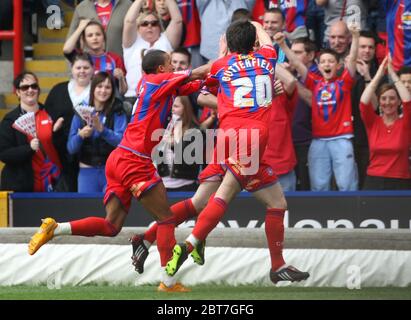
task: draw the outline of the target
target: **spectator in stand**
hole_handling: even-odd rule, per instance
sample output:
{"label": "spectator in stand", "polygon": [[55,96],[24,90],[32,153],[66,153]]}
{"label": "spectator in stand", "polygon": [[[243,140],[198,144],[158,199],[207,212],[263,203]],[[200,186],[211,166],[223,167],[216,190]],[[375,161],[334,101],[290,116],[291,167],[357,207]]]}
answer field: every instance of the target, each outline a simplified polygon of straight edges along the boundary
{"label": "spectator in stand", "polygon": [[338,54],[331,49],[323,50],[319,57],[319,67],[322,77],[309,72],[307,67],[297,59],[291,50],[285,43],[283,34],[279,33],[274,37],[287,56],[289,60],[293,62],[306,87],[313,91],[312,98],[312,118],[313,138],[308,155],[311,190],[316,191],[330,191],[330,184],[333,172],[339,191],[355,191],[358,187],[358,180],[352,143],[353,130],[350,92],[352,88],[355,74],[358,47],[359,29],[357,25],[352,25],[350,31],[353,37],[349,58],[342,76],[337,77],[338,64]]}
{"label": "spectator in stand", "polygon": [[[298,94],[294,115],[292,122],[292,133],[295,152],[296,153],[297,163],[295,170],[297,180],[296,185],[296,189],[306,191],[310,190],[310,186],[308,164],[308,152],[312,139],[311,103],[312,95],[311,91],[304,87],[292,63],[289,68],[295,75],[299,81],[297,82]],[[301,38],[293,41],[291,49],[297,58],[307,67],[310,72],[320,75],[315,59],[316,51],[316,46],[312,41],[307,38]]]}
{"label": "spectator in stand", "polygon": [[399,79],[401,80],[404,85],[408,90],[411,94],[411,66],[402,66],[398,72]]}
{"label": "spectator in stand", "polygon": [[[113,52],[106,51],[106,39],[107,39],[105,31],[102,25],[98,22],[87,19],[80,21],[78,27],[66,41],[63,47],[63,53],[70,62],[75,54],[83,51],[89,53],[92,58],[95,72],[104,71],[110,72],[116,78],[116,87],[120,95],[124,95],[127,90],[127,84],[125,78],[126,71],[122,57]],[[82,48],[75,49],[79,42],[83,43]]]}
{"label": "spectator in stand", "polygon": [[342,20],[348,24],[353,23],[360,25],[361,30],[365,30],[366,26],[368,5],[368,1],[362,0],[316,0],[316,4],[324,8],[324,20],[326,27],[324,36],[323,41],[323,46],[326,47],[328,43],[329,37],[331,31],[331,27],[337,20]]}
{"label": "spectator in stand", "polygon": [[291,40],[291,41],[295,39],[300,38],[308,37],[309,35],[305,22],[306,13],[308,8],[307,5],[307,0],[282,1],[280,0],[256,0],[253,12],[253,17],[257,18],[263,14],[265,10],[275,8],[280,9],[282,13],[285,18],[285,26],[284,30],[287,34],[287,38]]}
{"label": "spectator in stand", "polygon": [[361,118],[359,105],[361,96],[365,88],[370,82],[377,70],[378,66],[375,54],[376,52],[376,42],[374,34],[370,31],[361,31],[360,33],[358,50],[357,71],[355,76],[356,84],[352,89],[351,94],[354,131],[354,137],[353,141],[354,145],[354,152],[358,170],[359,188],[361,190],[363,186],[369,161],[369,150],[367,134],[363,122]]}
{"label": "spectator in stand", "polygon": [[124,19],[123,42],[124,56],[124,60],[127,72],[126,78],[128,87],[125,97],[126,97],[126,102],[133,106],[136,99],[136,91],[137,85],[142,75],[142,69],[141,65],[144,52],[148,49],[158,49],[166,52],[170,52],[180,44],[182,31],[182,17],[175,1],[173,0],[166,0],[168,9],[170,13],[171,19],[167,28],[164,32],[162,31],[159,18],[155,12],[147,11],[140,14],[144,0],[136,0],[129,9]]}
{"label": "spectator in stand", "polygon": [[203,63],[217,58],[219,50],[219,39],[225,32],[230,23],[234,11],[240,8],[244,8],[251,12],[254,6],[256,0],[240,0],[232,1],[210,0],[196,0],[196,2],[201,22],[201,36],[200,53],[203,58]]}
{"label": "spectator in stand", "polygon": [[[178,71],[187,70],[192,68],[191,61],[192,56],[188,49],[184,47],[179,47],[177,48],[171,52],[171,62],[174,71]],[[188,96],[190,104],[191,104],[193,113],[195,117],[198,117],[198,115],[200,107],[197,102],[197,99],[198,93],[193,93]]]}
{"label": "spectator in stand", "polygon": [[[1,174],[1,190],[5,190],[17,192],[43,192],[54,191],[61,173],[62,167],[56,146],[55,133],[60,131],[63,124],[63,118],[60,118],[53,122],[43,106],[38,101],[40,90],[38,79],[36,75],[30,72],[23,72],[15,78],[13,84],[16,90],[16,94],[19,99],[19,105],[13,110],[6,114],[0,125],[0,159],[5,165]],[[31,136],[20,131],[13,127],[13,123],[21,116],[30,112],[34,113],[36,132],[36,136]]]}
{"label": "spectator in stand", "polygon": [[185,48],[184,47],[181,47],[177,48],[171,52],[171,62],[174,71],[180,71],[189,69],[191,66],[191,55],[189,51]]}
{"label": "spectator in stand", "polygon": [[[196,162],[196,159],[202,159],[203,145],[194,147],[193,144],[201,143],[204,139],[198,139],[201,132],[196,124],[190,101],[187,97],[181,96],[175,99],[172,109],[172,119],[158,148],[159,156],[161,160],[157,164],[157,170],[162,179],[167,191],[194,191],[198,188],[197,179],[200,168],[200,163]],[[186,160],[187,155],[190,155],[194,161],[191,163]],[[196,151],[200,151],[201,155],[195,154]],[[188,154],[187,147],[192,151]]]}
{"label": "spectator in stand", "polygon": [[62,130],[58,130],[59,136],[57,145],[60,149],[60,159],[63,166],[61,191],[70,192],[77,192],[78,160],[69,154],[66,147],[75,106],[81,104],[88,105],[90,98],[90,87],[91,79],[94,73],[91,57],[87,53],[76,54],[73,59],[71,69],[72,79],[55,85],[49,93],[45,103],[45,109],[54,121],[61,117],[64,119]]}
{"label": "spectator in stand", "polygon": [[[404,66],[399,70],[398,74],[399,78],[411,94],[411,66]],[[409,169],[411,173],[411,136],[409,138],[410,145],[409,154]],[[410,130],[410,135],[411,135],[411,131]]]}
{"label": "spectator in stand", "polygon": [[341,61],[344,62],[344,60],[349,53],[350,49],[351,40],[351,36],[346,23],[341,20],[337,20],[330,26],[329,31],[329,47],[339,54]]}
{"label": "spectator in stand", "polygon": [[[411,122],[411,94],[398,77],[394,70],[390,60],[386,57],[380,66],[374,78],[364,91],[361,97],[361,113],[368,135],[370,150],[370,161],[365,182],[364,189],[369,190],[391,190],[410,189],[409,155]],[[393,84],[384,84],[379,87],[378,86],[387,68],[388,72]],[[376,115],[372,101],[374,94],[377,94],[381,116]],[[400,116],[400,107],[402,103],[402,116]]]}
{"label": "spectator in stand", "polygon": [[409,25],[410,24],[411,0],[381,0],[380,6],[382,6],[386,15],[387,37],[387,43],[391,56],[393,60],[392,63],[395,71],[397,71],[403,66],[407,66],[411,65],[411,29]]}
{"label": "spectator in stand", "polygon": [[106,42],[106,51],[115,53],[123,57],[123,52],[120,35],[123,33],[123,20],[131,4],[131,0],[85,0],[76,6],[71,24],[68,32],[67,39],[75,32],[81,20],[90,19],[101,23],[105,29],[107,37]]}
{"label": "spectator in stand", "polygon": [[[284,53],[274,39],[275,34],[283,31],[285,19],[281,10],[277,8],[269,9],[265,12],[263,19],[263,27],[264,29],[270,37],[273,43],[273,45],[277,53],[278,63],[282,63],[286,61],[286,57]],[[287,39],[286,39],[287,46],[289,43]]]}
{"label": "spectator in stand", "polygon": [[78,178],[78,192],[82,193],[93,192],[105,192],[106,185],[105,166],[108,156],[115,148],[121,140],[127,125],[127,118],[122,105],[121,101],[115,98],[115,85],[113,77],[107,72],[99,72],[93,78],[91,84],[89,105],[94,107],[96,112],[92,117],[92,121],[89,125],[77,114],[73,117],[67,144],[68,152],[73,155],[78,154],[80,168]]}

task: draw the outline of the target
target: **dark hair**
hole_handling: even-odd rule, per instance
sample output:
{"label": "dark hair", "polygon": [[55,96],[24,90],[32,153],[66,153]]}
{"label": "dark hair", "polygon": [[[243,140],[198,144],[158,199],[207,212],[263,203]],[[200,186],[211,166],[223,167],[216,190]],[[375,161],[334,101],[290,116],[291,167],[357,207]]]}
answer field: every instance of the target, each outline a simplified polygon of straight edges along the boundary
{"label": "dark hair", "polygon": [[240,20],[249,20],[251,19],[251,15],[250,11],[244,8],[239,8],[234,11],[231,18],[231,23]]}
{"label": "dark hair", "polygon": [[103,71],[102,71],[95,74],[91,82],[90,91],[89,105],[94,105],[94,94],[96,87],[107,79],[109,79],[112,87],[112,92],[110,97],[104,104],[103,112],[107,115],[110,110],[115,98],[115,82],[113,77],[110,73]]}
{"label": "dark hair", "polygon": [[102,33],[104,38],[105,44],[106,46],[107,40],[107,36],[104,28],[102,24],[99,22],[93,20],[88,23],[81,34],[81,38],[83,41],[84,45],[86,45],[86,35],[85,37],[86,30],[89,26],[93,26],[94,25],[99,27]]}
{"label": "dark hair", "polygon": [[336,58],[337,62],[340,60],[340,55],[334,50],[330,48],[323,48],[325,49],[321,49],[319,54],[318,57],[319,60],[321,56],[325,54],[329,54],[334,56]]}
{"label": "dark hair", "polygon": [[298,38],[293,41],[292,40],[292,44],[303,44],[304,46],[304,50],[308,53],[317,51],[317,47],[315,43],[313,41],[306,37],[301,37],[303,38]]}
{"label": "dark hair", "polygon": [[227,44],[229,49],[232,53],[237,52],[235,53],[246,54],[253,50],[256,38],[256,28],[248,21],[243,20],[239,20],[232,23],[227,29],[226,34]]}
{"label": "dark hair", "polygon": [[268,13],[278,14],[281,15],[283,23],[285,21],[285,17],[283,11],[281,9],[277,8],[270,8],[265,11],[265,14]]}
{"label": "dark hair", "polygon": [[378,99],[380,99],[381,95],[388,91],[392,89],[393,90],[396,92],[398,98],[401,100],[400,96],[394,84],[390,83],[385,83],[381,85],[380,85],[377,90],[376,93]]}
{"label": "dark hair", "polygon": [[70,62],[73,67],[74,63],[80,60],[89,62],[91,66],[95,67],[94,66],[93,61],[91,57],[88,53],[84,52],[76,52],[72,57]]}
{"label": "dark hair", "polygon": [[39,83],[39,81],[37,76],[33,72],[27,71],[23,71],[23,72],[17,75],[13,81],[13,85],[15,89],[19,89],[20,84],[27,75],[28,75],[32,76],[36,81],[38,85]]}
{"label": "dark hair", "polygon": [[182,54],[188,57],[189,65],[191,62],[191,58],[192,56],[190,52],[184,47],[180,47],[176,48],[174,51],[173,50],[171,54],[176,53]]}
{"label": "dark hair", "polygon": [[158,66],[163,65],[165,64],[166,60],[167,53],[161,50],[153,49],[155,50],[148,50],[146,54],[144,56],[142,60],[142,70],[147,74],[151,74],[156,73]]}
{"label": "dark hair", "polygon": [[397,72],[398,76],[400,76],[404,74],[411,74],[411,66],[402,66],[398,72],[398,74]]}
{"label": "dark hair", "polygon": [[369,30],[362,30],[361,32],[360,30],[360,35],[359,35],[360,37],[369,38],[373,39],[376,44],[377,42],[377,38],[374,32]]}

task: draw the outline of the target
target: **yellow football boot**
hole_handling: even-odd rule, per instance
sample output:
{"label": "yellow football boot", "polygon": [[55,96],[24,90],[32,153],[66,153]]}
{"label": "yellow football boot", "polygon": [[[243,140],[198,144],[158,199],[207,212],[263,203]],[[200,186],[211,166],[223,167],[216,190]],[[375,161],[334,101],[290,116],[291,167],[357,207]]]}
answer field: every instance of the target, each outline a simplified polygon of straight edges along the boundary
{"label": "yellow football boot", "polygon": [[42,219],[42,223],[40,227],[37,232],[33,235],[28,246],[28,252],[31,256],[32,255],[43,245],[52,239],[54,235],[54,231],[57,226],[57,225],[56,221],[52,218],[44,218],[46,219]]}
{"label": "yellow football boot", "polygon": [[160,282],[160,284],[157,289],[157,291],[162,292],[167,292],[171,293],[176,292],[174,293],[183,292],[191,292],[191,289],[186,287],[182,284],[178,282],[172,286],[170,287],[166,286],[163,282]]}

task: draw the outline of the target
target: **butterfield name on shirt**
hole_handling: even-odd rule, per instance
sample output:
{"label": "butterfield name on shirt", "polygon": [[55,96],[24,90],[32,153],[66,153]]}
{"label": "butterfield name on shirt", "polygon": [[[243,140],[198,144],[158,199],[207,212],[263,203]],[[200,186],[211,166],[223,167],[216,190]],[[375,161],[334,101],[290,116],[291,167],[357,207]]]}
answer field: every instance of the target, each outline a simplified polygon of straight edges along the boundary
{"label": "butterfield name on shirt", "polygon": [[274,75],[274,69],[269,61],[265,59],[256,57],[252,55],[239,55],[241,60],[233,63],[224,71],[223,75],[222,80],[227,82],[231,81],[231,77],[237,72],[244,71],[248,68],[248,69],[258,67],[265,69],[271,74]]}

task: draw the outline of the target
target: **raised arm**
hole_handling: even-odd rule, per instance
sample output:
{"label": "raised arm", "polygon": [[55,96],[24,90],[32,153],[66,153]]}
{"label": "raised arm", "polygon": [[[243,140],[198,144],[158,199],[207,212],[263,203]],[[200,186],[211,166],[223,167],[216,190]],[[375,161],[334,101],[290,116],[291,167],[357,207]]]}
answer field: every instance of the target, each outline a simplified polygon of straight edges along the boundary
{"label": "raised arm", "polygon": [[[166,2],[170,15],[171,19],[167,28],[165,31],[165,33],[173,48],[176,49],[180,44],[182,35],[183,27],[183,22],[182,18],[181,13],[175,0],[166,0]],[[187,32],[191,32],[188,29]]]}
{"label": "raised arm", "polygon": [[372,100],[374,96],[380,82],[384,75],[387,68],[388,60],[387,56],[382,62],[377,71],[377,72],[374,77],[371,81],[370,83],[365,89],[361,96],[360,102],[364,104],[368,104],[373,101]]}
{"label": "raised arm", "polygon": [[267,45],[272,45],[272,41],[270,37],[267,33],[263,28],[261,24],[257,22],[253,21],[250,22],[255,26],[257,38],[260,44],[260,46]]}
{"label": "raised arm", "polygon": [[123,33],[122,38],[122,43],[123,47],[128,48],[132,46],[135,41],[137,37],[137,19],[140,13],[141,8],[144,0],[135,0],[128,10],[126,15],[124,19]]}
{"label": "raised arm", "polygon": [[402,102],[407,102],[411,101],[411,95],[409,91],[402,82],[394,70],[392,66],[392,62],[391,57],[390,55],[388,59],[388,64],[387,69],[388,67],[388,73],[396,88],[398,92]]}
{"label": "raised arm", "polygon": [[356,73],[356,67],[358,51],[358,45],[359,41],[360,29],[359,25],[355,23],[348,25],[348,28],[352,36],[352,41],[349,55],[347,58],[347,63],[346,67],[348,70],[351,76],[354,77]]}
{"label": "raised arm", "polygon": [[275,33],[274,38],[275,42],[278,44],[285,54],[288,59],[293,65],[297,71],[300,75],[303,82],[305,82],[308,72],[308,70],[306,66],[298,59],[294,53],[288,46],[285,41],[285,35],[280,32],[276,34]]}
{"label": "raised arm", "polygon": [[283,85],[284,89],[287,94],[287,95],[291,95],[294,91],[296,87],[297,83],[297,81],[295,77],[285,68],[281,65],[277,63],[275,70],[275,72],[276,78],[280,80]]}
{"label": "raised arm", "polygon": [[69,36],[64,44],[63,49],[63,53],[66,54],[70,54],[74,51],[83,31],[91,20],[89,19],[84,19],[80,20],[79,24],[75,31]]}

